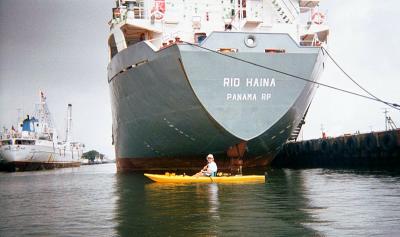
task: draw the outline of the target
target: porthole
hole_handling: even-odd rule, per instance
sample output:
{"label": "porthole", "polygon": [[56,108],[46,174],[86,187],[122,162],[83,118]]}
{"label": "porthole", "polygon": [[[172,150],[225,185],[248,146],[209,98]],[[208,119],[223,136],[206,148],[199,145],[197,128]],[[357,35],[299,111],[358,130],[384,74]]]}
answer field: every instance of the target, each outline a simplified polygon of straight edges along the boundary
{"label": "porthole", "polygon": [[247,47],[254,48],[257,44],[256,37],[253,35],[247,35],[244,40],[244,42]]}

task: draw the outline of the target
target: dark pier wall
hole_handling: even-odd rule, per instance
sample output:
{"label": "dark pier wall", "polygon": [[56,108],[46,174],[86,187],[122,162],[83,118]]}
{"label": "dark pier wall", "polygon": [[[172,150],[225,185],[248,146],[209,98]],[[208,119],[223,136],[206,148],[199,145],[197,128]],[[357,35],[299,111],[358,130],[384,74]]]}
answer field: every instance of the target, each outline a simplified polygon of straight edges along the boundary
{"label": "dark pier wall", "polygon": [[389,131],[375,132],[324,139],[318,139],[296,142],[292,142],[285,144],[282,150],[274,160],[272,166],[277,167],[300,168],[346,168],[377,168],[381,167],[390,168],[400,168],[400,129]]}

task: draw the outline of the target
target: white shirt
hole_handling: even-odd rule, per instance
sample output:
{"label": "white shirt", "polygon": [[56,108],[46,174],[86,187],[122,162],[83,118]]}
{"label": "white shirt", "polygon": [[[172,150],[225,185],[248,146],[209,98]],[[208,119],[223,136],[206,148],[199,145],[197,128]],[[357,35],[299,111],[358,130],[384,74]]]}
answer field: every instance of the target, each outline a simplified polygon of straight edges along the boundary
{"label": "white shirt", "polygon": [[213,161],[208,164],[208,169],[212,170],[210,171],[213,172],[217,172],[217,166],[215,162]]}

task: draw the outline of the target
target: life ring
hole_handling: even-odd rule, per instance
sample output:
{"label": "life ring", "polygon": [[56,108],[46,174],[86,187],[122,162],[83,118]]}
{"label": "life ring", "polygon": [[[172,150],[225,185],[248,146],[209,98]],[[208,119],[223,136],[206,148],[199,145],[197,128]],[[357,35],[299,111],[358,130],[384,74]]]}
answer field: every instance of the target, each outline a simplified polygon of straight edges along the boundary
{"label": "life ring", "polygon": [[380,136],[379,142],[380,146],[384,149],[382,150],[388,151],[392,150],[396,145],[397,141],[396,142],[396,137],[393,132],[386,132],[381,138]]}
{"label": "life ring", "polygon": [[162,20],[164,18],[164,14],[163,13],[159,11],[154,11],[156,12],[152,12],[151,17],[155,17],[153,18],[157,20]]}
{"label": "life ring", "polygon": [[370,152],[375,151],[376,151],[377,147],[377,141],[376,137],[374,133],[368,133],[364,138],[362,142],[362,145],[365,150]]}
{"label": "life ring", "polygon": [[151,18],[155,17],[153,18],[157,20],[162,20],[164,18],[164,14],[165,10],[163,10],[161,6],[157,6],[157,5],[153,7],[151,11]]}
{"label": "life ring", "polygon": [[320,12],[317,12],[313,14],[312,17],[312,22],[319,25],[320,24],[321,24],[325,21],[325,17],[326,18],[324,14]]}

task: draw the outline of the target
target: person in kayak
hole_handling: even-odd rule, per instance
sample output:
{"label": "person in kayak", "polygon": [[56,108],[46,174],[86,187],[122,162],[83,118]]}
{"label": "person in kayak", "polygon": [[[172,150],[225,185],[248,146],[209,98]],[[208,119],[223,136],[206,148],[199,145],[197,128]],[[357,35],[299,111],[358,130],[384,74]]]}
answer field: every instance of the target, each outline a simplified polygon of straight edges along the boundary
{"label": "person in kayak", "polygon": [[214,160],[214,158],[212,154],[209,154],[207,157],[208,164],[205,166],[204,166],[202,170],[194,175],[195,176],[216,176],[217,170],[217,166]]}

